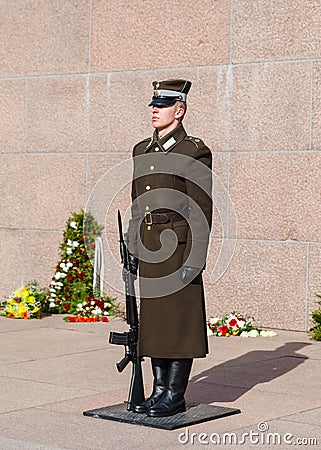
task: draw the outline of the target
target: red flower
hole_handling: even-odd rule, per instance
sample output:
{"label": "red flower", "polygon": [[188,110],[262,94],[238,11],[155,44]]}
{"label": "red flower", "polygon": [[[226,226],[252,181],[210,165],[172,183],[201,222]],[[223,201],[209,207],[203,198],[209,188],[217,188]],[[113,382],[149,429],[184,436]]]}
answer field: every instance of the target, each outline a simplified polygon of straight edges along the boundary
{"label": "red flower", "polygon": [[100,309],[104,309],[104,301],[98,300],[96,300],[96,304]]}
{"label": "red flower", "polygon": [[221,334],[222,336],[226,336],[227,332],[228,334],[229,328],[225,325],[220,325],[222,326],[218,326],[217,329]]}
{"label": "red flower", "polygon": [[[67,312],[68,311],[69,311],[71,307],[70,305],[65,303],[64,305],[63,303],[63,305]],[[68,300],[67,297],[68,294],[68,298],[69,297],[68,293],[66,296],[66,300]]]}
{"label": "red flower", "polygon": [[236,326],[238,327],[237,322],[237,320],[235,319],[231,319],[229,323],[229,326],[233,327]]}
{"label": "red flower", "polygon": [[72,281],[73,280],[73,276],[74,275],[70,274],[68,276],[68,281]]}
{"label": "red flower", "polygon": [[101,318],[102,323],[103,322],[108,322],[109,321],[108,317],[104,316]]}
{"label": "red flower", "polygon": [[84,278],[85,274],[84,272],[81,272],[77,274],[77,277],[82,280]]}
{"label": "red flower", "polygon": [[95,243],[92,243],[90,247],[93,249],[95,248]]}

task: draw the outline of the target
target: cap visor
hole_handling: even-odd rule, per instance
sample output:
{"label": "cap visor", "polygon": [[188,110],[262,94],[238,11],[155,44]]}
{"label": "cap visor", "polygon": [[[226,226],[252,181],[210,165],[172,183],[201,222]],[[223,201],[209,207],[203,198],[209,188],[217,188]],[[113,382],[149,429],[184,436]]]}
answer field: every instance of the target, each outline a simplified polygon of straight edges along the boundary
{"label": "cap visor", "polygon": [[156,98],[152,98],[152,99],[148,106],[155,106],[160,105],[158,106],[167,105],[173,105],[178,100],[175,98],[166,98],[154,97]]}

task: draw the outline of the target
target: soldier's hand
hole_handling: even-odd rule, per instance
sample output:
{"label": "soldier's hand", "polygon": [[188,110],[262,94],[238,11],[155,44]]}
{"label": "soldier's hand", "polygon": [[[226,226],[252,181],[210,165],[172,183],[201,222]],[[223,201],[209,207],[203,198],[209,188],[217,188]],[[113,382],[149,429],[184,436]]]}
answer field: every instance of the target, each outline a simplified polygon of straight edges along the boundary
{"label": "soldier's hand", "polygon": [[130,273],[136,276],[137,276],[138,266],[138,258],[134,255],[130,253],[128,254],[129,260],[129,269]]}
{"label": "soldier's hand", "polygon": [[182,282],[185,284],[189,284],[191,282],[198,276],[201,271],[201,269],[192,267],[184,266],[181,269],[181,274],[180,274]]}
{"label": "soldier's hand", "polygon": [[122,273],[123,282],[124,281],[126,282],[128,279],[128,275],[134,280],[136,280],[137,276],[137,275],[132,273],[124,267],[123,266]]}

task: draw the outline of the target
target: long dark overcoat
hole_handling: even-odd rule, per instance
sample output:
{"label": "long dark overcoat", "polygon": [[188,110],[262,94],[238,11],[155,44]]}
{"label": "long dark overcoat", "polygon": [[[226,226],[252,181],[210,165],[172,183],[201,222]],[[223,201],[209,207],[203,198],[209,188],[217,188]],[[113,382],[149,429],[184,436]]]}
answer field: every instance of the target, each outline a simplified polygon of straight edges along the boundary
{"label": "long dark overcoat", "polygon": [[[140,355],[161,358],[185,358],[204,357],[208,352],[205,306],[202,274],[205,264],[212,218],[212,201],[211,197],[212,179],[211,165],[212,161],[211,152],[201,140],[187,135],[181,123],[172,131],[160,139],[156,130],[153,137],[142,141],[135,146],[133,152],[134,169],[132,187],[132,215],[128,230],[130,251],[139,257],[140,320],[138,350]],[[199,274],[189,285],[184,285],[180,277],[181,269],[183,265],[199,269]]]}

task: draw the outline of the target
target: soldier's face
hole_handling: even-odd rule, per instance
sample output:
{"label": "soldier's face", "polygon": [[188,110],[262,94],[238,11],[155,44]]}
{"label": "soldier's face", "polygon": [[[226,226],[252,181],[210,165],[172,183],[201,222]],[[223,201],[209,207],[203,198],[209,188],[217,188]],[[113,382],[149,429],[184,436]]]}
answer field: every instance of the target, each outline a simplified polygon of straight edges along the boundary
{"label": "soldier's face", "polygon": [[181,108],[177,109],[174,105],[167,105],[161,106],[154,105],[152,108],[152,123],[153,127],[157,129],[161,134],[165,134],[173,129],[178,125],[181,115]]}

